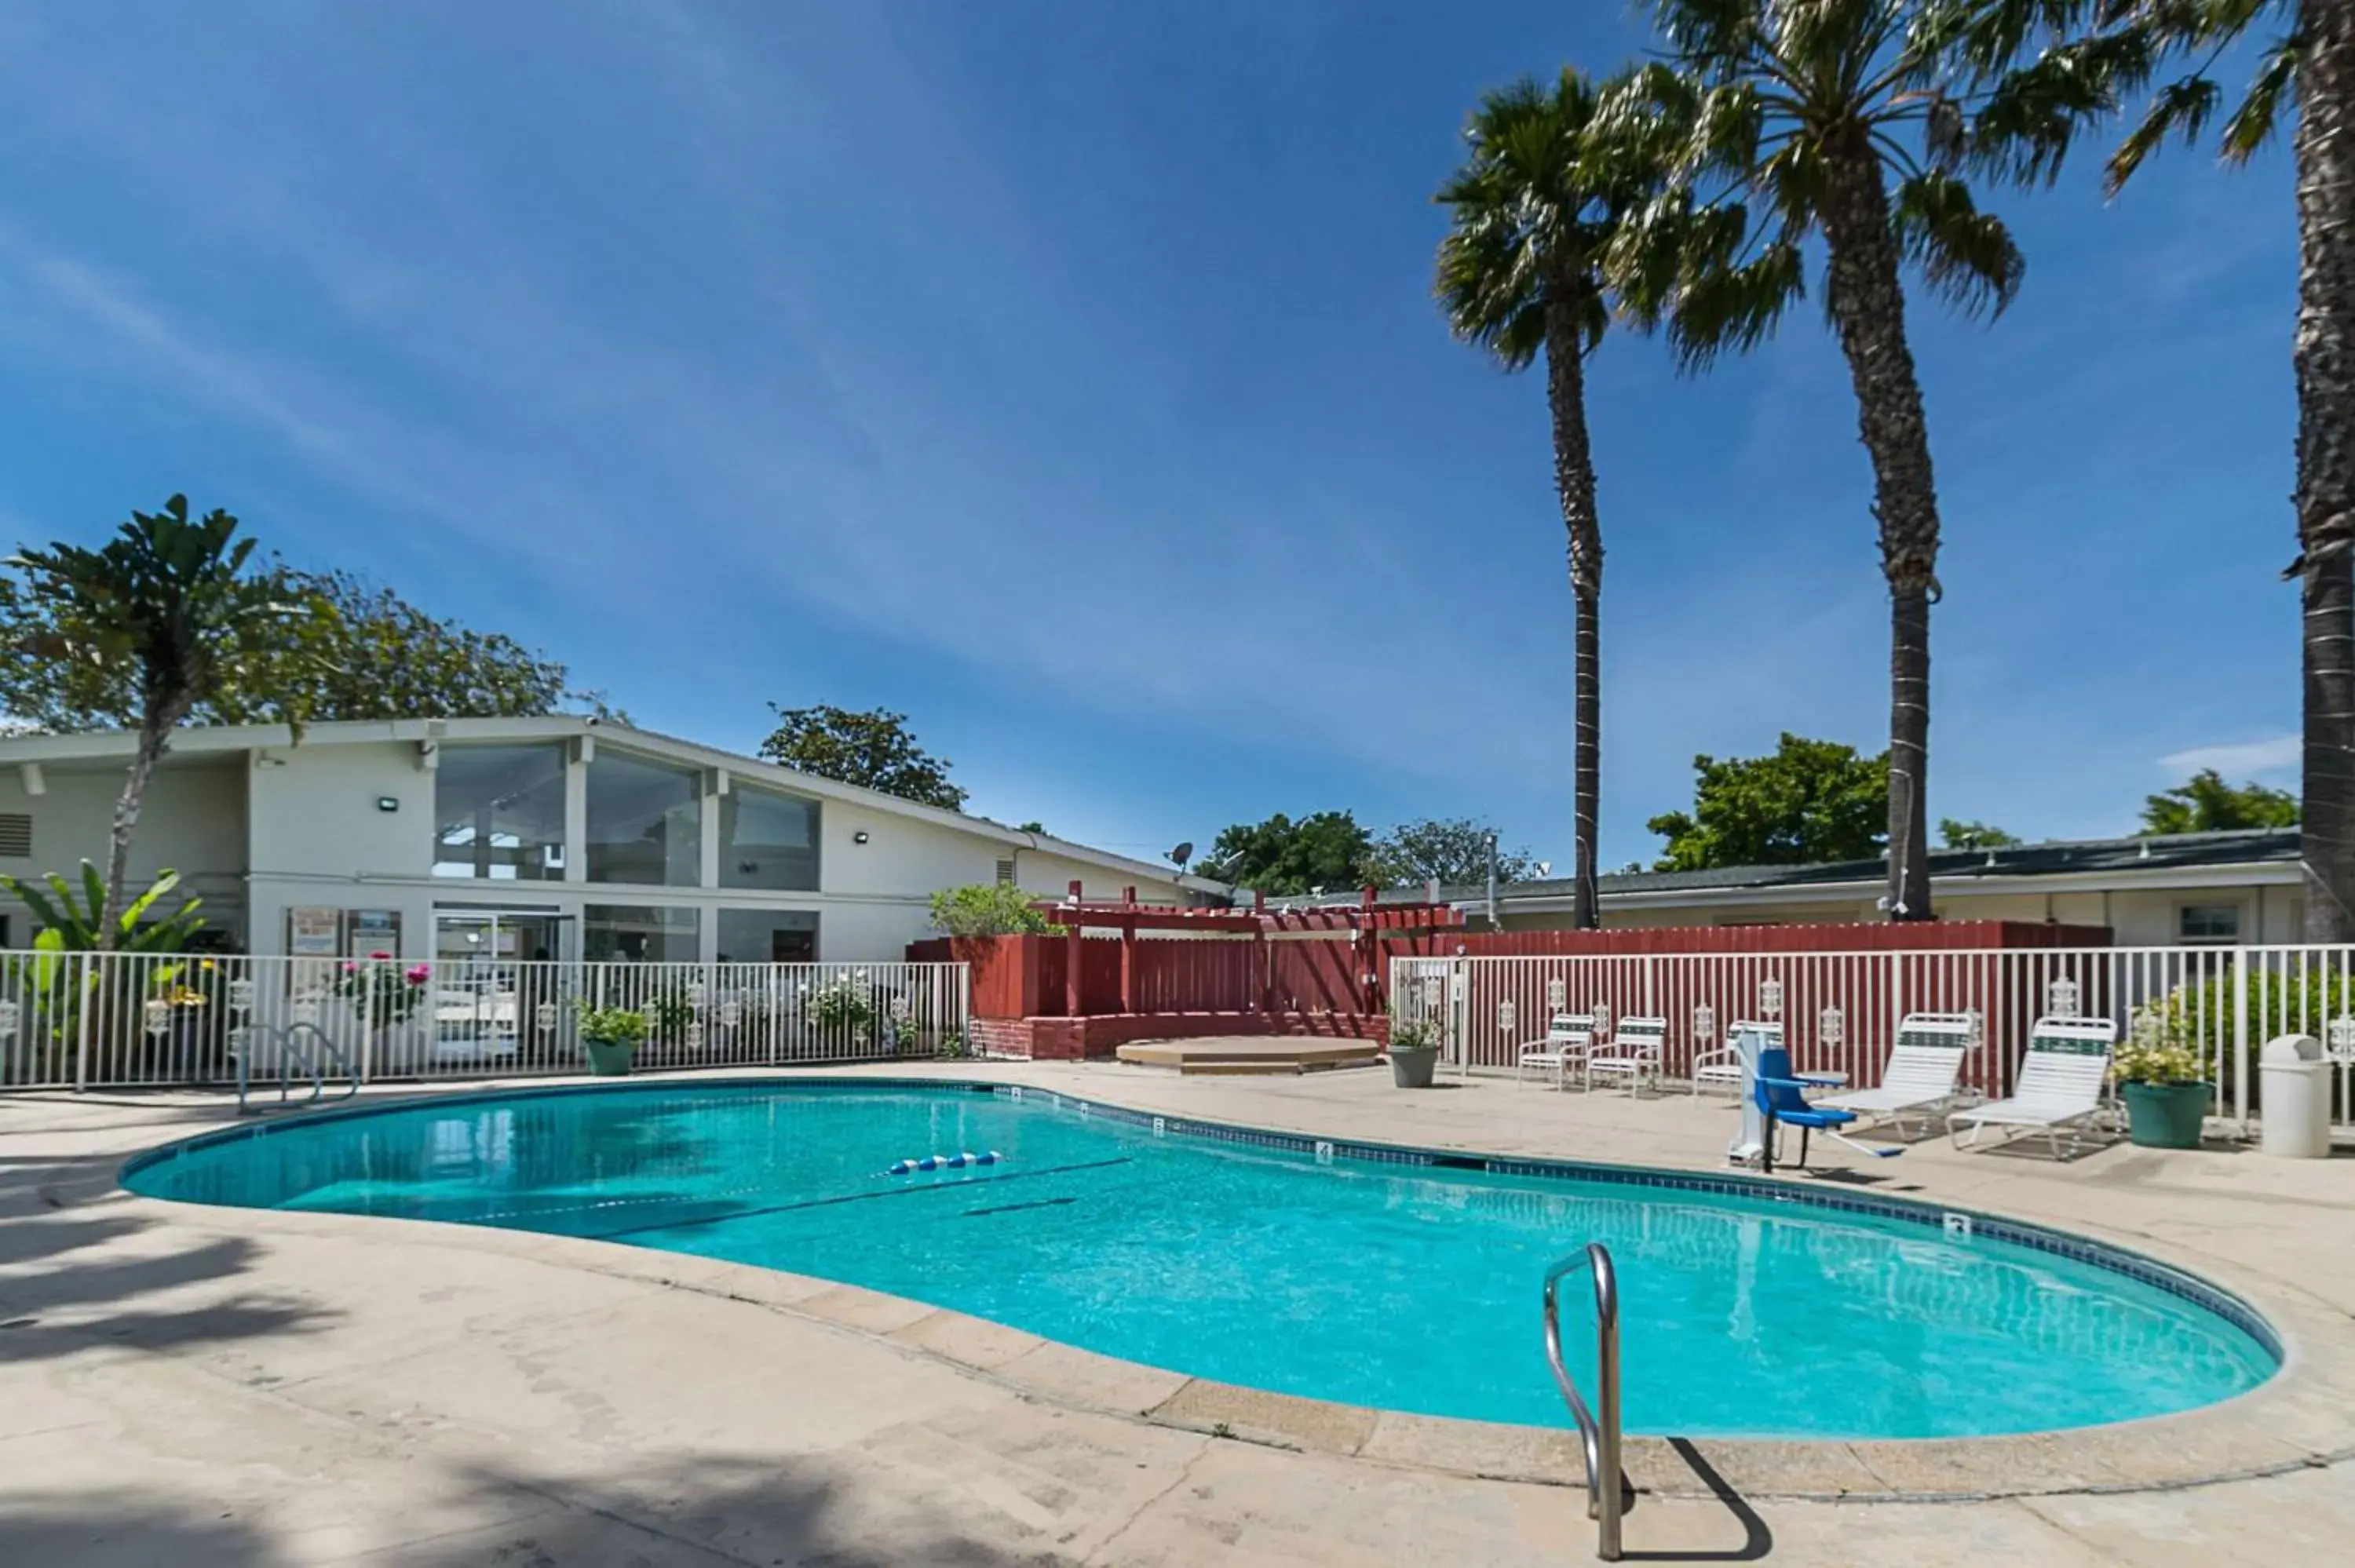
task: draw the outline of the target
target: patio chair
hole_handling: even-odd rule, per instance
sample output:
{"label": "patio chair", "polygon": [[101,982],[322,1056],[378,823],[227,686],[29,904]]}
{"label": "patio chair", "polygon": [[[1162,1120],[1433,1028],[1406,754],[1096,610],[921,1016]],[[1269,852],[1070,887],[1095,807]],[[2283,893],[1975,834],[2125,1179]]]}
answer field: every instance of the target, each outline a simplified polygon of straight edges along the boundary
{"label": "patio chair", "polygon": [[1784,1038],[1782,1023],[1739,1020],[1730,1024],[1725,1045],[1695,1054],[1689,1071],[1690,1091],[1697,1096],[1704,1085],[1727,1087],[1739,1099],[1742,1085],[1742,1044],[1745,1034],[1757,1034],[1756,1049],[1782,1048]]}
{"label": "patio chair", "polygon": [[1594,1041],[1595,1021],[1592,1014],[1557,1013],[1550,1017],[1545,1037],[1522,1044],[1517,1053],[1516,1083],[1518,1087],[1527,1071],[1534,1067],[1551,1072],[1559,1089],[1572,1065],[1582,1070]]}
{"label": "patio chair", "polygon": [[[2078,1130],[2101,1110],[2117,1026],[2109,1019],[2047,1016],[2035,1022],[2011,1097],[1950,1113],[1945,1121],[1957,1148],[1971,1148],[1987,1127],[2007,1128],[2014,1136],[2043,1131],[2056,1160],[2075,1153]],[[2067,1155],[2062,1148],[2062,1131],[2068,1134]],[[1967,1139],[1960,1135],[1963,1126],[1970,1128]]]}
{"label": "patio chair", "polygon": [[1586,1061],[1586,1088],[1591,1091],[1597,1075],[1625,1077],[1631,1096],[1637,1092],[1646,1075],[1657,1083],[1663,1069],[1667,1020],[1659,1017],[1629,1016],[1619,1020],[1608,1050],[1590,1054]]}
{"label": "patio chair", "polygon": [[1863,1118],[1888,1118],[1911,1137],[1905,1119],[1909,1112],[1923,1113],[1926,1129],[1928,1114],[1957,1097],[1960,1068],[1976,1038],[1977,1024],[1973,1013],[1907,1013],[1899,1023],[1896,1042],[1888,1058],[1878,1087],[1838,1094],[1816,1102],[1818,1107],[1849,1110]]}

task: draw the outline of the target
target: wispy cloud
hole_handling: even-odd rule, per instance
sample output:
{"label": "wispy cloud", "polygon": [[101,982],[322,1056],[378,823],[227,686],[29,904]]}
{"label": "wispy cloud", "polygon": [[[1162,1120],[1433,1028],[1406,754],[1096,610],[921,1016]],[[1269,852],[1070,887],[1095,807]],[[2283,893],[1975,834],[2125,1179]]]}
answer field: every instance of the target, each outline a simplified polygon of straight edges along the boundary
{"label": "wispy cloud", "polygon": [[2296,768],[2301,761],[2301,736],[2289,733],[2262,740],[2197,747],[2172,753],[2158,759],[2158,766],[2174,775],[2187,775],[2210,768],[2233,778]]}

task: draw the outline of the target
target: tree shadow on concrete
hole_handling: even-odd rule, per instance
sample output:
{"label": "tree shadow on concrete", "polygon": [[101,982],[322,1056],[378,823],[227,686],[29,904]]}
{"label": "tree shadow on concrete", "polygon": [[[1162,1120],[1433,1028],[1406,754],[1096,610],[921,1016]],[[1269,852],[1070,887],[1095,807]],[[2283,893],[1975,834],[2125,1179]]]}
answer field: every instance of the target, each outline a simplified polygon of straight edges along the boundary
{"label": "tree shadow on concrete", "polygon": [[32,1496],[0,1510],[0,1562],[51,1568],[286,1568],[318,1561],[379,1563],[408,1568],[711,1568],[724,1563],[793,1568],[1077,1568],[1080,1559],[1048,1543],[993,1542],[957,1521],[937,1499],[868,1496],[863,1477],[830,1475],[810,1461],[727,1455],[638,1468],[621,1478],[563,1478],[492,1467],[438,1476],[404,1466],[398,1481],[356,1503],[328,1541],[313,1513],[300,1529],[273,1524],[271,1506],[236,1507],[133,1487]]}
{"label": "tree shadow on concrete", "polygon": [[266,1291],[206,1289],[252,1270],[261,1248],[251,1239],[193,1234],[184,1243],[155,1234],[159,1222],[132,1211],[121,1194],[75,1200],[72,1194],[112,1193],[116,1158],[0,1159],[0,1364],[50,1359],[104,1343],[155,1350],[317,1330],[333,1316],[295,1298]]}

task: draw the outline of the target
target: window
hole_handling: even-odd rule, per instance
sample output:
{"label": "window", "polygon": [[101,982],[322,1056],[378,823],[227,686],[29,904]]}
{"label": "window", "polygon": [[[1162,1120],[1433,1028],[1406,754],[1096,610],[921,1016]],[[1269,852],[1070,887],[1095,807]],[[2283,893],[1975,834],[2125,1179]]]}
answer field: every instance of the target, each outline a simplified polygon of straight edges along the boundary
{"label": "window", "polygon": [[2240,907],[2236,905],[2191,905],[2181,906],[2179,916],[2179,940],[2186,944],[2232,943],[2238,941],[2240,927]]}
{"label": "window", "polygon": [[1016,879],[1016,861],[1010,858],[997,860],[995,863],[995,879],[997,884],[1003,885],[1012,885]]}
{"label": "window", "polygon": [[819,916],[812,911],[723,909],[717,912],[718,959],[722,962],[756,963],[797,963],[816,961]]}
{"label": "window", "polygon": [[587,961],[692,962],[699,959],[699,913],[693,909],[634,906],[587,906],[582,912],[582,956]]}
{"label": "window", "polygon": [[702,781],[698,773],[601,749],[587,768],[587,880],[655,886],[690,886],[698,885]]}
{"label": "window", "polygon": [[555,745],[447,746],[440,750],[435,777],[435,875],[504,880],[559,880],[564,870],[565,762],[562,748]]}
{"label": "window", "polygon": [[28,859],[32,857],[32,818],[27,813],[0,813],[0,858],[15,858]]}
{"label": "window", "polygon": [[720,842],[719,883],[721,886],[793,891],[816,891],[819,886],[819,802],[738,787],[718,802]]}

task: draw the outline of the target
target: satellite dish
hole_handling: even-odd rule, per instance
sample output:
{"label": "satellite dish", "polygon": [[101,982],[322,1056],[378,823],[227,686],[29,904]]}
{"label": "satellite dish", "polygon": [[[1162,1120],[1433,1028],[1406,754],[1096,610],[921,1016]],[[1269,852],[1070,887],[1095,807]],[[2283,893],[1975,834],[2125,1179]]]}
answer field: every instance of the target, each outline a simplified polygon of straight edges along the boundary
{"label": "satellite dish", "polygon": [[1194,844],[1189,841],[1180,842],[1167,853],[1167,858],[1182,870],[1192,857],[1194,851]]}

